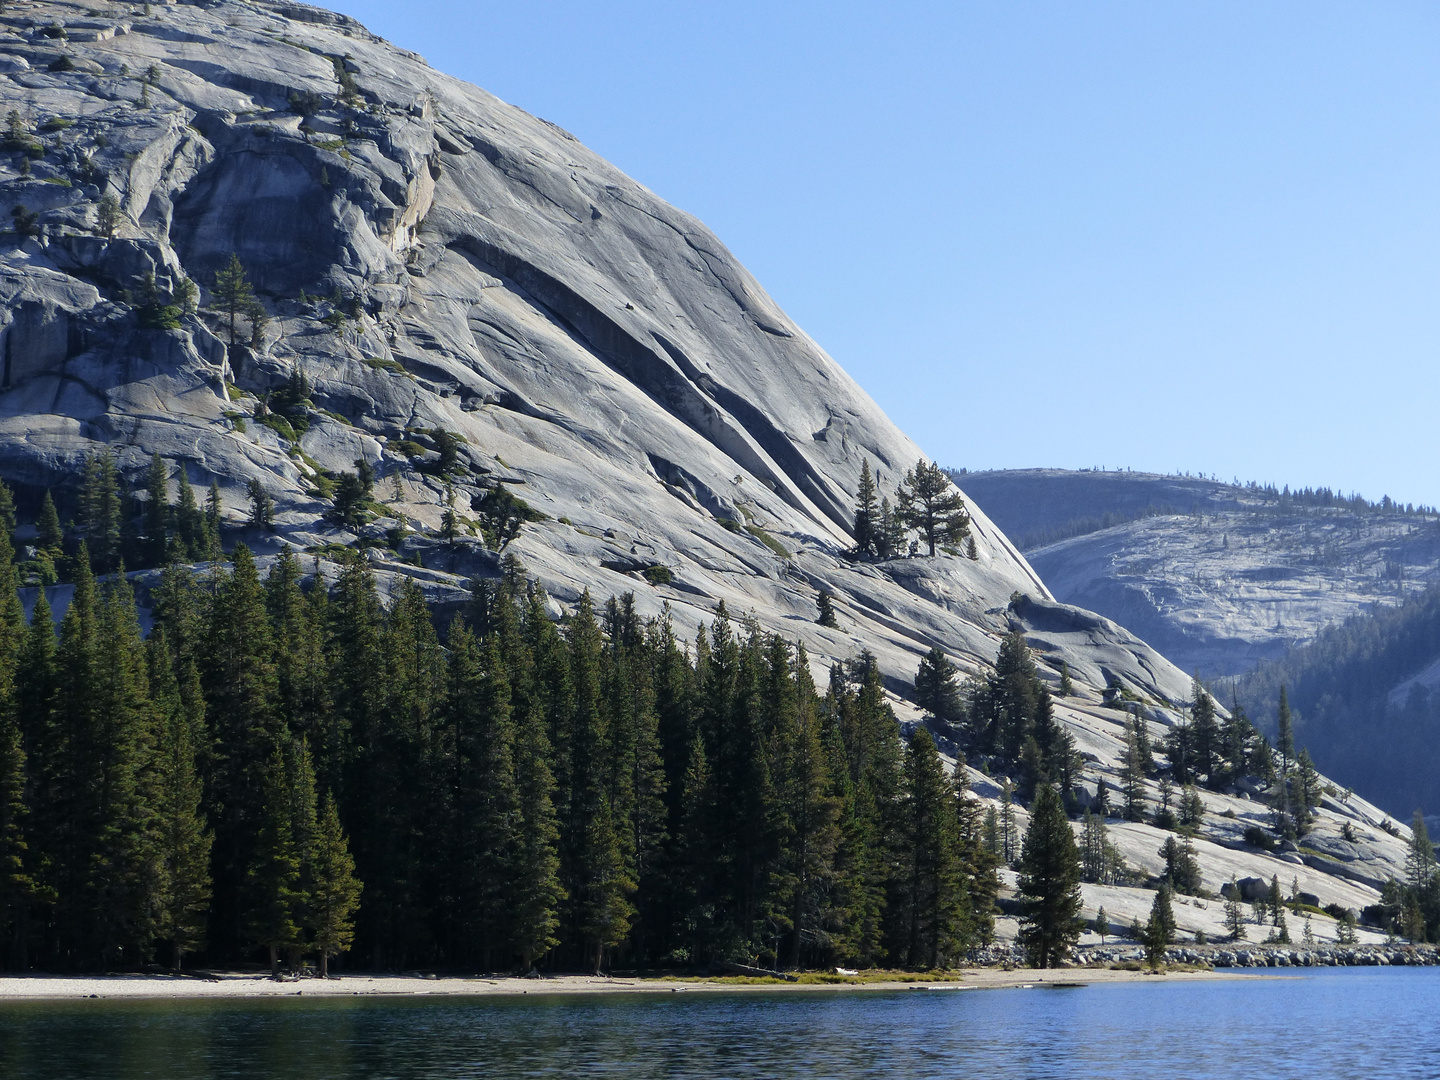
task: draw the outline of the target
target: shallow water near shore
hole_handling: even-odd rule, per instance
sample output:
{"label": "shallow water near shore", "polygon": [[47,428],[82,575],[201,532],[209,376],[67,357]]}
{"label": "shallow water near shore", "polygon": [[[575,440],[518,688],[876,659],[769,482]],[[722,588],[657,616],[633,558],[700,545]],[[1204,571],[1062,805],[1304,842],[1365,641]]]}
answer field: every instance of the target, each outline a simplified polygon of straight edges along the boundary
{"label": "shallow water near shore", "polygon": [[1145,981],[1069,988],[816,993],[714,993],[496,998],[394,998],[21,1001],[0,1003],[0,1074],[11,1080],[98,1078],[425,1078],[607,1076],[643,1078],[764,1077],[847,1080],[859,1077],[1225,1077],[1254,1073],[1279,1078],[1435,1077],[1440,1071],[1433,1035],[1440,969],[1323,969],[1286,978],[1244,978],[1219,982]]}

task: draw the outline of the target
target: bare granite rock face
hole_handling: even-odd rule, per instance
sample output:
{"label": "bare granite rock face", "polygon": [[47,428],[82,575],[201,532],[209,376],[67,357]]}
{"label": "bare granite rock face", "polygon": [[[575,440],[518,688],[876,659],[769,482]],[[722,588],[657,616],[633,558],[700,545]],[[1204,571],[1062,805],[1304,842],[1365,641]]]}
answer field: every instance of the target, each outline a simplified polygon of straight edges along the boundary
{"label": "bare granite rock face", "polygon": [[[830,358],[793,324],[711,233],[548,124],[433,69],[342,16],[290,3],[155,4],[148,18],[118,7],[112,22],[79,5],[34,2],[0,16],[0,53],[14,61],[0,88],[43,154],[14,150],[0,168],[4,199],[37,218],[0,251],[1,473],[25,492],[73,487],[83,453],[114,446],[131,478],[155,450],[199,486],[218,480],[232,521],[243,515],[245,483],[258,478],[278,505],[276,535],[247,538],[261,548],[354,540],[327,519],[316,476],[371,463],[396,525],[433,536],[445,507],[446,484],[421,466],[436,454],[425,433],[438,428],[461,435],[464,475],[452,485],[458,512],[501,482],[546,516],[510,546],[561,601],[636,589],[649,613],[668,601],[681,623],[694,625],[720,602],[806,639],[819,663],[871,645],[898,687],[913,673],[915,653],[940,643],[973,668],[990,657],[1006,621],[992,612],[1017,591],[1048,598],[1045,587],[1002,534],[975,509],[978,561],[950,557],[860,568],[842,559],[861,460],[869,459],[887,490],[922,453]],[[211,286],[234,252],[272,320],[254,339],[242,314],[235,343]],[[298,368],[309,379],[317,414],[298,440],[263,422],[263,400]],[[186,279],[199,285],[201,306],[167,330],[144,317],[149,290],[175,295]],[[495,571],[495,559],[422,542],[406,553],[464,576]],[[837,633],[812,625],[818,588],[835,592],[845,628]],[[121,207],[113,237],[96,226],[105,195]],[[649,566],[669,569],[672,582],[652,588],[639,574]]]}
{"label": "bare granite rock face", "polygon": [[[616,170],[560,129],[439,72],[345,17],[297,3],[243,0],[133,5],[32,0],[0,12],[0,110],[16,114],[0,160],[0,194],[16,225],[0,244],[0,473],[32,507],[46,488],[72,499],[83,455],[110,447],[132,483],[155,452],[198,487],[218,483],[230,536],[266,553],[365,541],[384,586],[415,576],[438,606],[462,604],[467,580],[499,574],[501,557],[473,536],[437,537],[448,505],[467,523],[475,502],[503,484],[541,514],[507,547],[550,590],[557,616],[587,589],[598,598],[633,590],[642,616],[668,610],[688,635],[723,601],[732,613],[805,644],[816,668],[872,650],[903,722],[919,719],[907,701],[919,656],[938,645],[968,674],[984,672],[1005,632],[1025,631],[1052,686],[1067,662],[1078,690],[1056,708],[1088,757],[1087,784],[1115,783],[1121,714],[1100,705],[1106,684],[1120,684],[1147,702],[1152,723],[1177,723],[1190,693],[1188,676],[1115,622],[1057,602],[1017,547],[973,504],[975,559],[954,555],[870,563],[846,559],[854,493],[865,460],[888,492],[922,452],[772,300],[708,229]],[[1290,863],[1312,893],[1354,905],[1373,899],[1372,873],[1330,880],[1322,866],[1260,854],[1222,857],[1225,823],[1203,847],[1207,883]],[[325,480],[365,460],[389,516],[351,532],[333,521]],[[269,320],[231,318],[212,289],[233,254],[245,268]],[[299,370],[314,402],[303,434],[267,414],[266,399]],[[273,533],[245,529],[245,485],[257,479],[278,507]],[[1140,824],[1114,830],[1132,863],[1149,870],[1162,833]],[[460,436],[458,472],[441,479],[436,429]],[[1402,841],[1378,832],[1376,866],[1403,865]],[[839,628],[815,624],[820,590],[833,592]],[[198,310],[183,310],[186,281],[198,286]]]}

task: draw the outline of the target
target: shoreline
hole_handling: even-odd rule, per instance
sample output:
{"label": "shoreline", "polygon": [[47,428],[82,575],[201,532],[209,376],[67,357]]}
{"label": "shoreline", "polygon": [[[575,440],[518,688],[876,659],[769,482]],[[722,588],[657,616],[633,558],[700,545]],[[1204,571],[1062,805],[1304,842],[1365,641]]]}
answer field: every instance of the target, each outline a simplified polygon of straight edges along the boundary
{"label": "shoreline", "polygon": [[1252,979],[1267,977],[1226,971],[1187,970],[1160,973],[1076,967],[1046,970],[985,968],[964,969],[947,978],[914,981],[880,980],[865,982],[812,983],[727,981],[722,979],[644,978],[616,978],[584,975],[471,977],[443,977],[349,974],[326,979],[312,978],[280,982],[261,974],[231,973],[185,976],[154,974],[0,976],[0,1003],[51,1000],[168,1000],[351,997],[509,997],[529,995],[573,995],[762,992],[948,991],[1085,986],[1100,983]]}

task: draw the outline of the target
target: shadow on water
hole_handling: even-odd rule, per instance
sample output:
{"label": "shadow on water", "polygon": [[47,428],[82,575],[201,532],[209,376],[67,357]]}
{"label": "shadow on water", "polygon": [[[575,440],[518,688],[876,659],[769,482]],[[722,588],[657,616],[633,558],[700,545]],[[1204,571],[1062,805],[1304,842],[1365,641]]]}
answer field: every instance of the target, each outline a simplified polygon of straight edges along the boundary
{"label": "shadow on water", "polygon": [[0,1074],[9,1080],[265,1078],[271,1080],[331,1078],[628,1077],[764,1077],[847,1080],[860,1077],[1225,1077],[1256,1070],[1273,1077],[1431,1077],[1440,1072],[1431,1044],[1434,1006],[1440,999],[1440,970],[1361,970],[1311,972],[1298,978],[1071,986],[1064,992],[727,993],[501,998],[375,998],[24,1002],[0,1003]]}

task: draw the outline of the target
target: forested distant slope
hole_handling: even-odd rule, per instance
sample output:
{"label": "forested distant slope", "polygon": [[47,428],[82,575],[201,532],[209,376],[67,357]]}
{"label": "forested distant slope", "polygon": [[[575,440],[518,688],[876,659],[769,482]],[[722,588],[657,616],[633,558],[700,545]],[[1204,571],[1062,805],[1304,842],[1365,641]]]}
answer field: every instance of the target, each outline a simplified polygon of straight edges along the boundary
{"label": "forested distant slope", "polygon": [[1237,683],[1238,697],[1264,729],[1273,727],[1280,685],[1286,686],[1291,706],[1297,715],[1296,742],[1308,746],[1321,769],[1397,815],[1407,815],[1417,807],[1431,812],[1440,807],[1440,644],[1440,587],[1432,587],[1395,608],[1355,617],[1320,634],[1316,640],[1281,659],[1265,663]]}

